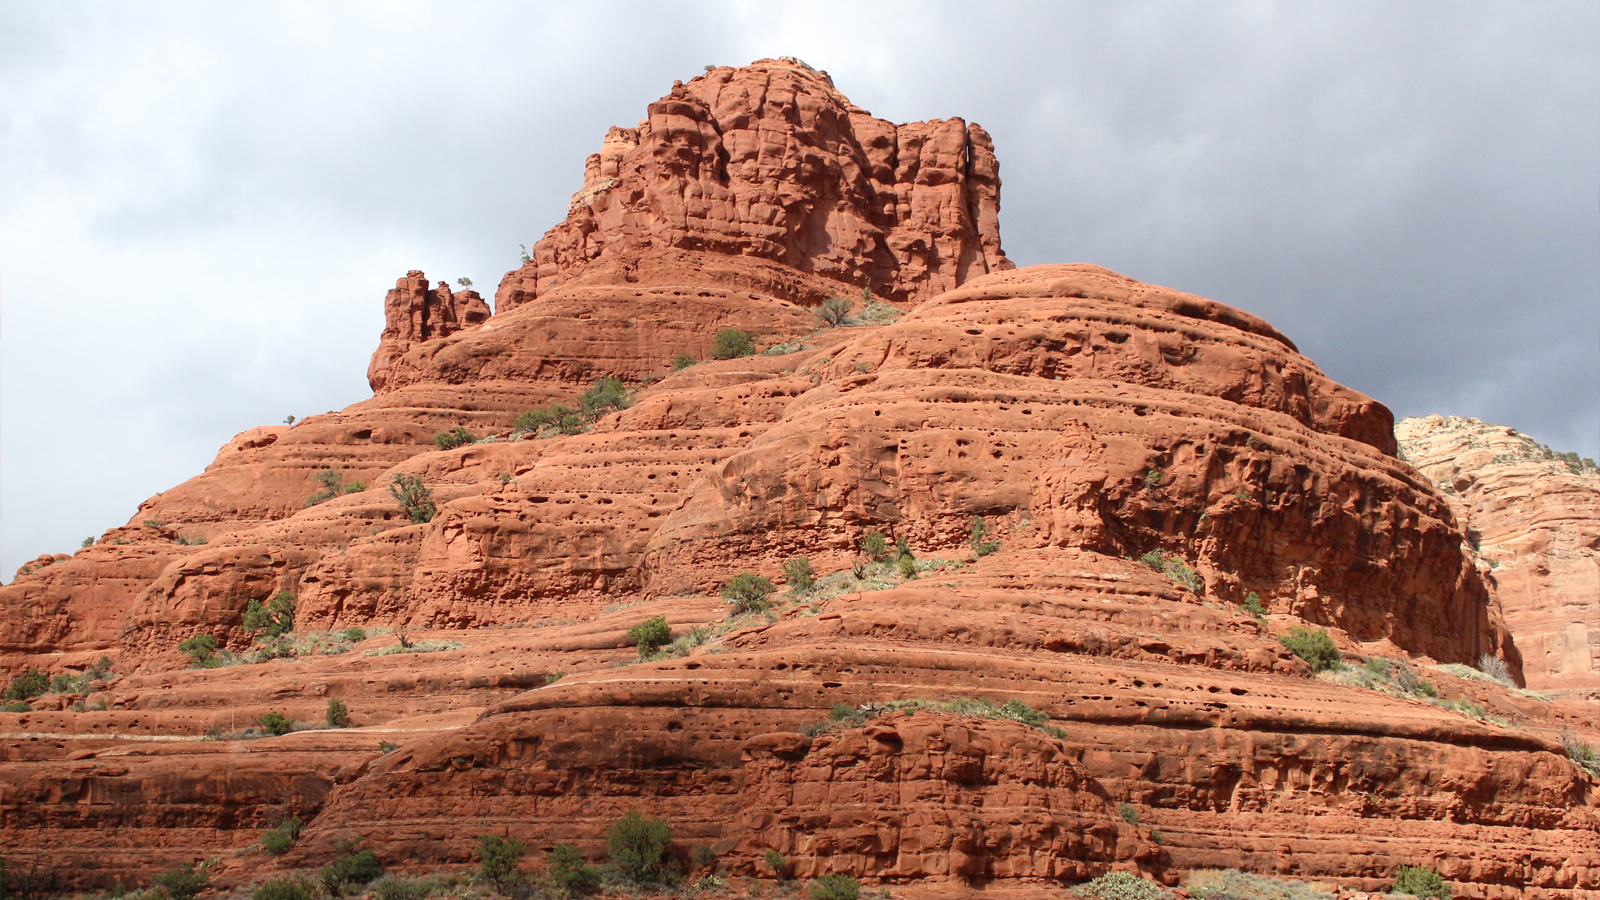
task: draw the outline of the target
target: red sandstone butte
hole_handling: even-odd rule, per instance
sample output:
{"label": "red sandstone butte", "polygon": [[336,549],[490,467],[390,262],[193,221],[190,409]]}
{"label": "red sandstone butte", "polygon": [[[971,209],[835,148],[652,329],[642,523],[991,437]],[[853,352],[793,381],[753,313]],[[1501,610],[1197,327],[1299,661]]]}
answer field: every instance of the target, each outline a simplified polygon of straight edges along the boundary
{"label": "red sandstone butte", "polygon": [[[1577,550],[1553,527],[1528,540],[1525,503],[1477,504],[1460,477],[1478,478],[1484,495],[1526,492],[1475,467],[1444,476],[1445,454],[1398,456],[1391,413],[1374,399],[1334,383],[1283,334],[1246,311],[1087,265],[1011,266],[1000,248],[998,168],[988,136],[960,119],[894,126],[852,106],[824,75],[793,59],[716,69],[651,105],[638,128],[613,128],[564,219],[504,278],[492,317],[473,293],[407,274],[385,300],[386,325],[368,369],[375,397],[292,426],[266,426],[237,435],[204,472],[146,502],[128,524],[70,557],[42,557],[0,590],[0,665],[75,676],[65,690],[0,715],[0,843],[14,872],[37,865],[63,890],[144,883],[175,863],[217,857],[216,883],[225,889],[317,867],[352,840],[389,868],[473,866],[478,835],[517,836],[533,866],[568,842],[601,859],[606,828],[630,807],[669,821],[680,850],[706,845],[730,881],[729,896],[759,890],[772,850],[800,879],[845,872],[908,899],[981,893],[1050,897],[1114,867],[1180,885],[1193,871],[1224,867],[1386,891],[1399,865],[1429,865],[1465,897],[1583,897],[1600,891],[1597,775],[1567,749],[1599,744],[1579,640],[1594,603],[1549,600],[1582,573],[1520,577],[1508,571],[1566,571]],[[633,401],[576,434],[521,434],[518,414],[577,396],[601,376],[623,381]],[[296,602],[295,639],[255,660],[242,616],[249,603],[287,590]],[[1355,669],[1316,676],[1277,639],[1294,626],[1324,627]],[[774,578],[772,608],[739,615],[717,594],[745,570]],[[1567,695],[1553,700],[1448,666],[1490,656]],[[397,474],[421,478],[438,513],[414,524],[386,491]],[[178,643],[207,633],[234,655],[219,669],[191,667]],[[267,857],[258,848],[265,829],[298,815],[310,824],[288,853]],[[679,640],[644,659],[626,634],[662,615]],[[713,361],[715,333],[731,327],[754,334],[760,355]],[[915,557],[905,565],[859,558],[867,534],[903,541]],[[823,328],[814,308],[830,296],[856,301],[859,321]],[[262,739],[240,734],[271,710],[301,723],[302,730]],[[814,588],[783,584],[782,563],[807,556],[821,577]],[[1361,676],[1378,668],[1426,679],[1433,694]],[[460,425],[482,439],[448,451],[432,437]],[[345,703],[351,727],[324,721],[331,700]],[[309,502],[334,470],[339,496]]]}

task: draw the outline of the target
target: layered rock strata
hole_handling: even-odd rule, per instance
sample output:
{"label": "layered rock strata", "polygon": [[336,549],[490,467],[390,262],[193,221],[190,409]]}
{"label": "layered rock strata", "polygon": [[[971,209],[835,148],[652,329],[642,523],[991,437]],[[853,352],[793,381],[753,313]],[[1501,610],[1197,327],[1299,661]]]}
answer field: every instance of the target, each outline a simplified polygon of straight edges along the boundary
{"label": "layered rock strata", "polygon": [[495,297],[498,311],[512,310],[602,262],[630,268],[634,258],[654,250],[677,249],[772,261],[832,282],[788,297],[812,305],[834,292],[856,297],[865,288],[897,304],[915,304],[978,275],[1012,267],[1001,250],[998,223],[1000,181],[992,141],[982,128],[954,118],[898,125],[870,116],[837,91],[828,76],[793,58],[711,69],[652,104],[636,128],[612,128],[585,167],[584,185],[573,197],[567,218],[534,245],[529,263],[507,275]]}
{"label": "layered rock strata", "polygon": [[[709,845],[734,878],[764,877],[768,849],[804,878],[839,871],[912,892],[990,886],[1049,891],[1117,866],[1175,882],[1191,869],[1232,866],[1379,889],[1400,864],[1430,864],[1472,897],[1562,897],[1600,889],[1596,780],[1561,744],[1599,741],[1591,711],[1430,670],[1434,696],[1317,677],[1276,638],[1292,626],[1325,626],[1344,655],[1392,657],[1393,666],[1519,659],[1452,501],[1397,455],[1390,412],[1329,379],[1265,321],[1223,305],[1084,265],[1011,268],[998,248],[996,170],[984,135],[957,120],[893,127],[850,106],[821,73],[782,59],[698,77],[653,106],[640,129],[611,132],[568,216],[502,284],[493,317],[471,296],[408,274],[386,300],[387,326],[371,367],[375,397],[342,411],[239,435],[204,474],[147,502],[129,525],[0,589],[0,664],[75,671],[105,653],[120,676],[0,717],[0,843],[33,848],[73,885],[95,888],[191,859],[221,856],[218,881],[232,887],[326,861],[357,839],[392,866],[469,865],[478,834],[514,834],[540,854],[569,841],[598,858],[606,826],[631,806],[671,820],[681,847]],[[188,669],[178,642],[205,633],[241,656],[252,646],[241,613],[280,590],[295,596],[298,643],[219,670]],[[601,375],[623,379],[632,403],[573,434],[513,431],[518,413],[575,397]],[[782,579],[780,564],[803,555],[823,577],[810,591],[790,584],[770,610],[734,613],[716,590],[742,570]],[[356,722],[248,742],[229,737],[270,710],[314,726],[337,698]],[[864,324],[822,329],[811,306],[865,288],[910,310],[875,306]],[[263,829],[291,814],[312,822],[290,854],[270,859],[252,850]],[[432,491],[437,514],[415,523],[385,490],[397,475],[415,476]],[[660,614],[679,640],[643,659],[626,631]],[[704,361],[717,331],[754,332],[761,355]],[[873,531],[913,551],[906,563],[860,558]],[[484,439],[444,451],[431,438],[459,425]],[[309,502],[330,469],[340,490]]]}
{"label": "layered rock strata", "polygon": [[1431,416],[1401,420],[1396,427],[1404,457],[1435,483],[1467,527],[1479,565],[1520,648],[1527,688],[1556,695],[1600,699],[1600,472],[1591,461],[1563,458],[1516,430],[1467,418]]}

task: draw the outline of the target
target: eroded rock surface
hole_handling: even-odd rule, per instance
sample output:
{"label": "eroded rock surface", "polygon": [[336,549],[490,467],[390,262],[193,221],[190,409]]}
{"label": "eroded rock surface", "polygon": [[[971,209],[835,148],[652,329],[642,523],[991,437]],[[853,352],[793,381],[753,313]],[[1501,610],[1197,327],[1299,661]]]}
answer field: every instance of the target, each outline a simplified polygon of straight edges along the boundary
{"label": "eroded rock surface", "polygon": [[1554,694],[1600,700],[1600,471],[1589,461],[1563,459],[1517,430],[1468,418],[1431,416],[1403,420],[1395,426],[1405,458],[1433,481],[1466,524],[1481,567],[1520,650],[1527,688]]}
{"label": "eroded rock surface", "polygon": [[992,141],[982,128],[954,119],[896,125],[862,111],[836,90],[828,76],[796,60],[767,59],[740,68],[721,67],[681,84],[653,105],[635,128],[612,128],[586,166],[583,187],[573,196],[567,219],[534,244],[531,262],[506,276],[497,293],[497,310],[511,310],[603,262],[629,269],[635,256],[670,248],[773,261],[832,282],[788,298],[814,304],[833,292],[855,297],[865,288],[898,304],[915,304],[984,273],[1012,267],[1001,249],[998,222],[1000,182]]}
{"label": "eroded rock surface", "polygon": [[[118,673],[0,715],[0,844],[30,848],[74,886],[97,887],[212,855],[229,887],[324,861],[357,838],[392,866],[469,865],[478,834],[514,834],[540,855],[569,841],[598,858],[606,827],[631,806],[670,819],[681,847],[711,846],[735,879],[765,877],[769,849],[805,878],[839,871],[906,890],[1053,890],[1118,866],[1174,882],[1191,869],[1234,866],[1379,890],[1400,864],[1431,864],[1471,897],[1565,897],[1600,890],[1596,775],[1571,761],[1561,741],[1600,744],[1589,705],[1549,701],[1430,669],[1436,697],[1317,677],[1276,638],[1293,626],[1326,626],[1341,652],[1416,665],[1522,658],[1487,587],[1461,518],[1480,515],[1396,456],[1392,416],[1380,403],[1332,382],[1266,321],[1219,303],[1079,264],[1012,269],[998,248],[998,171],[986,135],[958,120],[892,126],[850,105],[822,74],[792,60],[768,60],[678,84],[639,127],[609,132],[567,217],[502,284],[493,317],[477,297],[410,273],[389,293],[370,400],[289,426],[254,428],[231,441],[205,473],[146,502],[132,522],[71,557],[43,557],[0,592],[0,665],[76,674],[104,654]],[[575,398],[599,376],[622,379],[631,403],[569,433],[515,431],[519,413]],[[801,555],[823,576],[810,592],[786,584],[770,610],[735,614],[716,589],[742,570],[772,576]],[[256,656],[242,613],[281,590],[295,597],[297,635]],[[812,307],[866,289],[906,309],[877,305],[866,322],[824,329]],[[290,854],[272,860],[251,849],[265,828],[293,813],[312,822]],[[414,523],[386,490],[398,475],[421,479],[438,511]],[[730,327],[753,333],[761,355],[710,361],[713,336]],[[626,631],[659,614],[676,643],[643,659]],[[270,710],[314,728],[258,741],[237,735]],[[228,666],[191,669],[178,643],[209,633]],[[862,560],[869,532],[906,543],[915,560]],[[460,425],[482,440],[445,451],[432,438]],[[329,700],[348,703],[352,728],[324,723]]]}

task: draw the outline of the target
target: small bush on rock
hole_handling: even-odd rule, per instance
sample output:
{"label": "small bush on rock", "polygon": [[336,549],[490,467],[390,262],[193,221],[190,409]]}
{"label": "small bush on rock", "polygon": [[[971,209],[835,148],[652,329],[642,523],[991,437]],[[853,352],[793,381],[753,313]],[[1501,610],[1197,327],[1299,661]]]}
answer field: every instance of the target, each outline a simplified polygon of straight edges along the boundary
{"label": "small bush on rock", "polygon": [[825,326],[832,327],[843,325],[849,321],[849,314],[854,302],[845,298],[834,297],[823,301],[815,311],[816,316]]}
{"label": "small bush on rock", "polygon": [[564,844],[555,847],[548,858],[547,875],[559,898],[571,898],[591,893],[599,887],[601,879],[599,870],[588,865],[582,854],[574,845]]}
{"label": "small bush on rock", "polygon": [[1438,872],[1426,867],[1401,865],[1397,872],[1394,891],[1419,897],[1440,900],[1451,900],[1453,891]]}
{"label": "small bush on rock", "polygon": [[1311,630],[1297,625],[1288,633],[1279,637],[1280,642],[1294,654],[1308,663],[1315,673],[1330,669],[1339,663],[1342,657],[1326,629]]}
{"label": "small bush on rock", "polygon": [[776,878],[782,880],[787,878],[789,874],[789,864],[780,853],[773,849],[766,849],[763,854],[763,862],[773,873]]}
{"label": "small bush on rock", "polygon": [[286,591],[281,591],[271,597],[265,606],[258,600],[250,600],[242,618],[242,628],[247,631],[268,638],[275,638],[293,631],[295,607],[293,595]]}
{"label": "small bush on rock", "polygon": [[50,678],[46,673],[36,668],[29,668],[22,673],[13,677],[4,695],[5,701],[25,701],[43,695],[50,687]]}
{"label": "small bush on rock", "polygon": [[344,855],[318,870],[318,878],[330,894],[336,896],[347,886],[358,886],[368,884],[383,874],[383,867],[371,849],[355,852],[350,842],[343,842],[340,851]]}
{"label": "small bush on rock", "polygon": [[837,873],[823,876],[814,880],[810,886],[809,893],[811,900],[858,900],[860,893],[860,883],[849,874]]}
{"label": "small bush on rock", "polygon": [[425,486],[420,476],[396,473],[388,489],[391,496],[399,504],[401,511],[407,515],[413,524],[420,524],[430,522],[437,510],[433,502],[431,489]]}
{"label": "small bush on rock", "polygon": [[627,639],[636,645],[641,656],[652,653],[672,640],[671,629],[664,616],[655,616],[630,628],[626,634]]}
{"label": "small bush on rock", "polygon": [[755,351],[752,334],[739,329],[730,328],[719,331],[714,338],[711,353],[712,357],[719,360],[738,358],[752,355]]}
{"label": "small bush on rock", "polygon": [[808,557],[799,557],[786,561],[783,565],[784,577],[789,588],[792,593],[800,594],[809,591],[815,583],[815,572]]}
{"label": "small bush on rock", "polygon": [[284,878],[268,880],[257,887],[251,896],[253,900],[313,900],[314,894],[312,887],[304,881]]}
{"label": "small bush on rock", "polygon": [[523,882],[523,877],[517,866],[527,849],[524,843],[513,837],[504,838],[488,834],[477,837],[479,845],[476,852],[480,860],[480,877],[503,892]]}
{"label": "small bush on rock", "polygon": [[722,587],[721,594],[734,608],[734,613],[742,613],[764,610],[767,605],[767,599],[775,590],[773,583],[765,577],[746,572],[736,575]]}
{"label": "small bush on rock", "polygon": [[433,884],[424,880],[412,879],[402,876],[388,875],[378,880],[374,886],[374,900],[423,900],[432,892]]}
{"label": "small bush on rock", "polygon": [[438,450],[449,450],[474,443],[479,439],[462,426],[457,426],[452,430],[434,435],[434,442]]}
{"label": "small bush on rock", "polygon": [[680,371],[696,364],[699,361],[693,356],[686,353],[679,353],[672,358],[671,363],[674,371]]}
{"label": "small bush on rock", "polygon": [[209,634],[200,634],[186,639],[178,644],[178,649],[188,655],[192,664],[205,668],[216,668],[222,664],[214,655],[218,645],[216,638]]}
{"label": "small bush on rock", "polygon": [[1243,603],[1240,604],[1241,609],[1258,619],[1263,619],[1267,611],[1263,605],[1257,592],[1251,591],[1247,595]]}
{"label": "small bush on rock", "polygon": [[636,808],[628,812],[605,832],[611,864],[622,878],[635,885],[647,885],[676,882],[678,876],[674,862],[668,854],[670,827],[664,819],[643,817]]}
{"label": "small bush on rock", "polygon": [[1477,670],[1504,686],[1510,688],[1516,688],[1516,683],[1505,660],[1486,653],[1479,656]]}
{"label": "small bush on rock", "polygon": [[169,900],[190,900],[209,887],[209,865],[195,866],[192,862],[167,870],[153,879],[153,886]]}
{"label": "small bush on rock", "polygon": [[282,855],[290,848],[304,826],[303,821],[297,817],[291,817],[278,826],[263,833],[261,840],[262,848],[270,855]]}
{"label": "small bush on rock", "polygon": [[627,391],[622,381],[615,377],[605,377],[599,379],[579,397],[580,410],[583,417],[591,421],[597,419],[608,411],[624,409],[631,405],[627,395]]}
{"label": "small bush on rock", "polygon": [[341,728],[350,726],[351,720],[347,706],[342,700],[335,698],[328,701],[325,717],[326,722],[330,727]]}
{"label": "small bush on rock", "polygon": [[1109,872],[1075,888],[1078,893],[1106,900],[1161,900],[1168,895],[1165,891],[1155,884],[1136,875],[1126,872]]}
{"label": "small bush on rock", "polygon": [[282,714],[275,711],[269,711],[261,716],[260,723],[263,731],[270,736],[281,736],[290,733],[293,727],[292,721]]}
{"label": "small bush on rock", "polygon": [[981,516],[974,516],[972,520],[969,541],[969,545],[975,554],[980,557],[986,556],[998,551],[1001,545],[996,541],[984,541],[989,531],[987,523]]}
{"label": "small bush on rock", "polygon": [[863,536],[860,546],[861,554],[873,562],[879,562],[887,559],[889,555],[889,545],[885,536],[881,532],[872,531]]}

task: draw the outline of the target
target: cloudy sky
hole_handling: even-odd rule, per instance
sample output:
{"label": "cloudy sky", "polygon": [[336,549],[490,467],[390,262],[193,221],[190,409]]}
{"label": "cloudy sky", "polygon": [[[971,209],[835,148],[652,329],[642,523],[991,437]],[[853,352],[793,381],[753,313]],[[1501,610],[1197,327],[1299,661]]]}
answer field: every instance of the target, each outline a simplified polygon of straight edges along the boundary
{"label": "cloudy sky", "polygon": [[198,473],[235,432],[340,407],[368,396],[363,372],[382,325],[382,295],[409,268],[436,279],[472,278],[488,293],[526,245],[559,220],[607,126],[637,122],[648,103],[704,67],[793,54],[826,71],[857,104],[895,122],[960,115],[992,132],[1002,167],[1004,248],[1020,264],[1085,260],[1264,315],[1334,378],[1381,399],[1399,415],[1450,413],[1516,426],[1557,449],[1600,458],[1600,5],[1585,2],[1193,2],[889,3],[645,2],[91,2],[0,0],[0,578],[39,552],[65,552],[133,515],[140,500]]}

